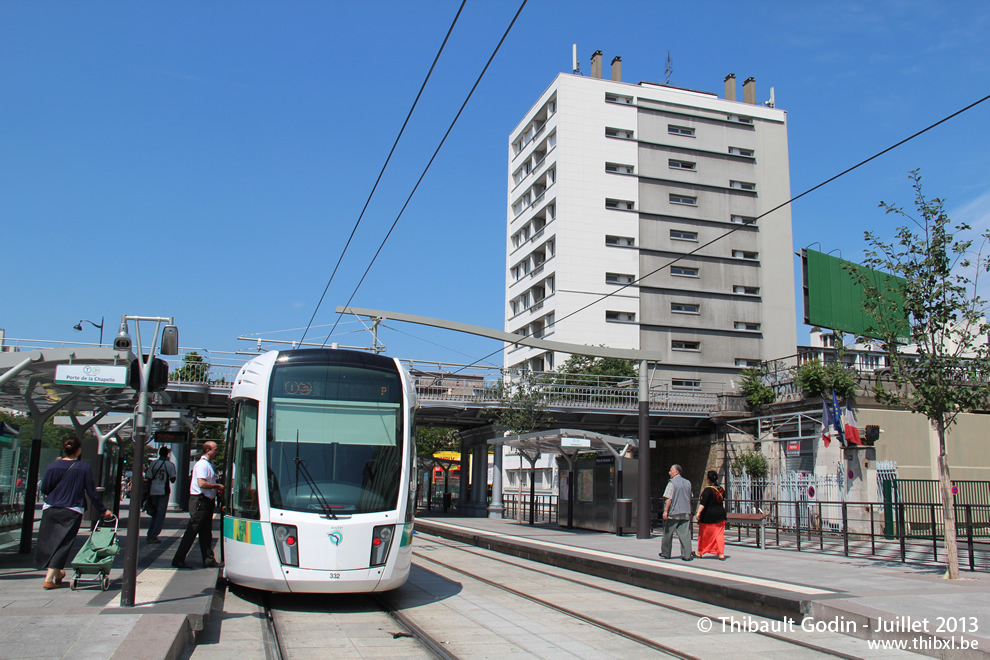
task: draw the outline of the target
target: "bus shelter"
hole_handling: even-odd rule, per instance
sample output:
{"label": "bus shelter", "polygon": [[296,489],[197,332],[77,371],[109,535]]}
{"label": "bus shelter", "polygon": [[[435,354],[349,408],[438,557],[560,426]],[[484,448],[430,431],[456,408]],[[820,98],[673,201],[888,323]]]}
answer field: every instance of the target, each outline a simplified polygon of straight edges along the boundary
{"label": "bus shelter", "polygon": [[[630,496],[637,491],[637,461],[633,454],[638,448],[638,439],[613,436],[577,429],[555,429],[493,439],[488,444],[511,446],[530,462],[531,469],[535,474],[535,465],[541,454],[559,454],[568,468],[560,471],[558,515],[558,522],[569,528],[583,528],[617,532],[633,529],[633,500]],[[535,479],[530,477],[530,524],[535,524]]]}
{"label": "bus shelter", "polygon": [[[421,481],[420,488],[426,490],[426,511],[432,510],[434,495],[437,494],[441,495],[441,503],[442,509],[445,513],[451,508],[453,494],[450,489],[450,473],[452,469],[459,471],[461,463],[460,458],[460,452],[442,451],[429,456],[418,456],[418,462],[419,474],[425,477],[425,484]],[[443,488],[442,493],[435,493],[436,487],[436,470],[441,469]]]}
{"label": "bus shelter", "polygon": [[[23,507],[19,545],[21,553],[30,553],[42,456],[42,436],[45,422],[58,412],[68,412],[74,419],[85,410],[89,421],[74,426],[80,437],[104,416],[113,411],[133,411],[139,393],[130,384],[130,366],[135,357],[131,351],[109,348],[74,347],[0,353],[0,406],[28,413],[33,423],[32,441],[27,473],[24,478]],[[102,459],[104,444],[100,442],[96,454]],[[102,462],[94,473],[102,474]]]}

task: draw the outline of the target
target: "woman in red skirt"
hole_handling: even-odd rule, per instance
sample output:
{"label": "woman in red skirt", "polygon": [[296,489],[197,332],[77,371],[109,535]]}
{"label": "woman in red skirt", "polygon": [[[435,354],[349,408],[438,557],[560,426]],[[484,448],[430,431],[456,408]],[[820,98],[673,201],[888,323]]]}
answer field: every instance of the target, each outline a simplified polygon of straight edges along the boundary
{"label": "woman in red skirt", "polygon": [[718,485],[718,472],[711,470],[707,472],[708,485],[703,489],[696,514],[695,519],[699,524],[698,551],[694,552],[694,556],[699,558],[708,553],[717,555],[719,560],[725,560],[724,548],[725,544],[724,537],[726,514],[724,506],[724,489]]}

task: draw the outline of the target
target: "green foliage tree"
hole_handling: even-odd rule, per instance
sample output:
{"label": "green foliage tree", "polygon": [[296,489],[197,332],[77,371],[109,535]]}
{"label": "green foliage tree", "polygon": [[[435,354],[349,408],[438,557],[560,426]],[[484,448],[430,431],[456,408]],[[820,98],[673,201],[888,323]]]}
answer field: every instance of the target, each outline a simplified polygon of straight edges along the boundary
{"label": "green foliage tree", "polygon": [[195,427],[194,436],[197,440],[200,447],[204,441],[211,440],[217,443],[218,451],[213,461],[214,467],[218,472],[222,470],[226,464],[226,423],[221,421],[216,422],[198,422]]}
{"label": "green foliage tree", "polygon": [[772,404],[775,400],[776,396],[772,387],[763,383],[763,369],[756,367],[751,367],[742,370],[740,373],[741,379],[741,390],[750,405],[754,407]]}
{"label": "green foliage tree", "polygon": [[548,401],[544,388],[535,374],[528,372],[513,381],[504,375],[491,390],[490,396],[499,401],[499,407],[488,412],[486,416],[492,423],[513,435],[548,428],[554,423],[554,418],[547,412]]}
{"label": "green foliage tree", "polygon": [[451,428],[417,427],[416,432],[417,454],[419,456],[429,457],[438,452],[447,451],[459,451],[459,441],[456,430]]}
{"label": "green foliage tree", "polygon": [[857,389],[858,376],[856,372],[847,368],[839,362],[824,364],[817,359],[806,362],[797,368],[794,379],[797,386],[809,396],[830,396],[833,390],[837,396],[844,398],[855,396]]}
{"label": "green foliage tree", "polygon": [[[0,420],[20,427],[20,448],[18,469],[27,469],[30,458],[34,429],[34,422],[30,416],[10,414],[5,412],[0,412]],[[49,418],[44,424],[42,432],[42,447],[61,450],[64,439],[76,433],[71,427],[62,427],[53,425],[53,418]],[[41,466],[42,471],[46,466]]]}
{"label": "green foliage tree", "polygon": [[182,366],[171,373],[169,377],[171,381],[202,383],[208,382],[209,363],[196,351],[190,351],[183,356]]}
{"label": "green foliage tree", "polygon": [[745,471],[750,477],[759,478],[765,477],[769,471],[768,463],[766,458],[761,452],[755,451],[743,451],[734,458],[731,464],[731,470],[734,476],[739,476]]}
{"label": "green foliage tree", "polygon": [[637,377],[637,370],[632,361],[614,358],[594,358],[589,356],[573,355],[555,370],[553,381],[562,384],[581,384],[598,382],[597,376],[628,379]]}
{"label": "green foliage tree", "polygon": [[[913,225],[898,228],[895,241],[887,243],[871,232],[864,233],[869,246],[863,265],[887,271],[904,279],[878,283],[865,270],[852,266],[848,269],[866,292],[864,308],[876,324],[870,329],[883,341],[892,363],[892,388],[876,387],[876,401],[926,416],[938,440],[939,448],[937,461],[944,520],[948,579],[959,578],[955,512],[946,446],[946,433],[961,412],[987,410],[990,399],[990,354],[985,340],[990,329],[986,319],[987,303],[977,295],[978,274],[990,270],[990,262],[983,251],[990,239],[990,231],[982,233],[980,247],[974,251],[974,240],[956,237],[972,230],[964,222],[951,227],[942,199],[927,199],[923,193],[919,169],[910,173],[919,217],[914,217],[896,205],[880,202],[886,213],[909,219]],[[894,315],[898,299],[906,310],[909,337],[898,336],[904,320]],[[904,340],[917,351],[911,355],[900,350]]]}

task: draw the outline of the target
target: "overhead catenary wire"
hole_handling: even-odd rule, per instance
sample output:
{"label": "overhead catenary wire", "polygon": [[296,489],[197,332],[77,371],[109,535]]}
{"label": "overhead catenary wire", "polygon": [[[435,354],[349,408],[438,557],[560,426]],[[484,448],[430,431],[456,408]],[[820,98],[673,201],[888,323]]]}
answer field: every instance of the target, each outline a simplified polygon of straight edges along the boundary
{"label": "overhead catenary wire", "polygon": [[376,180],[368,196],[330,277],[300,340],[300,345],[304,340],[321,306],[336,274],[351,243],[389,163],[432,74],[465,5],[467,0],[463,0],[443,40],[430,68],[404,121],[383,164]]}
{"label": "overhead catenary wire", "polygon": [[[755,217],[754,222],[788,205],[906,143],[959,115],[990,99],[989,94],[907,137],[808,189]],[[654,270],[625,284],[613,291],[604,295],[558,319],[547,325],[550,327],[609,298],[655,274],[665,269],[744,228],[747,225],[741,225],[722,234],[686,253],[673,259]],[[500,348],[476,360],[462,369],[471,367],[493,356],[504,349]]]}
{"label": "overhead catenary wire", "polygon": [[[514,16],[465,99],[435,150],[388,231],[344,307],[348,307],[357,293],[395,228],[440,151],[481,81],[509,34],[528,1],[523,0]],[[337,322],[339,322],[343,314],[337,316]],[[334,333],[332,328],[330,334]]]}

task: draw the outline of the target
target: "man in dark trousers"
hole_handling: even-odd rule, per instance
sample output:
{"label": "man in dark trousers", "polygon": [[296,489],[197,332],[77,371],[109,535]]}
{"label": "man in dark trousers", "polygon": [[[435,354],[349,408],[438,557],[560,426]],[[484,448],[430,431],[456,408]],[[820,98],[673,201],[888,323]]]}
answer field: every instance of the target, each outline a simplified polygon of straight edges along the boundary
{"label": "man in dark trousers", "polygon": [[670,480],[664,493],[665,498],[663,515],[664,527],[660,556],[665,559],[670,559],[672,554],[673,535],[676,530],[680,545],[682,560],[689,561],[693,560],[689,529],[691,510],[691,485],[689,481],[681,476],[681,465],[673,464],[669,471]]}
{"label": "man in dark trousers", "polygon": [[170,484],[175,482],[177,477],[175,465],[169,459],[170,449],[164,446],[159,449],[159,459],[150,464],[144,476],[151,481],[149,497],[151,505],[150,509],[154,511],[147,535],[147,543],[152,544],[160,544],[159,535],[163,527],[170,494]]}
{"label": "man in dark trousers", "polygon": [[195,465],[190,483],[190,493],[189,504],[190,520],[171,565],[176,568],[193,568],[184,561],[197,535],[198,535],[204,567],[209,568],[218,566],[213,553],[212,522],[216,498],[223,490],[223,485],[216,483],[217,477],[212,462],[218,450],[217,443],[208,441],[203,444],[204,454]]}

